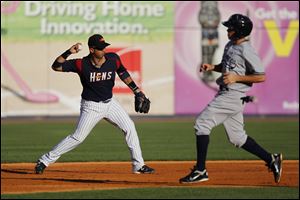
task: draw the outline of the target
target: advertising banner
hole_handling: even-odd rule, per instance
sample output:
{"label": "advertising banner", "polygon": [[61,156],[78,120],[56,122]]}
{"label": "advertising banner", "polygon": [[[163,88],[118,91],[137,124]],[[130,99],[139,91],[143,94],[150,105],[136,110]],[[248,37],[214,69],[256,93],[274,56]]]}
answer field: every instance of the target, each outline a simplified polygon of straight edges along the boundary
{"label": "advertising banner", "polygon": [[[1,1],[1,117],[18,116],[74,116],[79,114],[82,87],[78,75],[73,73],[60,73],[52,70],[51,65],[57,57],[73,45],[79,42],[83,44],[83,49],[77,55],[71,55],[69,59],[80,58],[89,54],[87,43],[89,36],[100,33],[110,45],[106,51],[117,53],[134,80],[150,99],[151,103],[150,115],[196,115],[213,99],[219,87],[214,81],[221,75],[217,73],[199,73],[200,63],[220,64],[224,48],[228,41],[226,28],[220,23],[227,20],[233,13],[240,13],[249,16],[254,24],[250,39],[251,44],[257,52],[262,61],[266,76],[266,82],[254,84],[247,94],[255,97],[255,102],[247,104],[245,110],[246,114],[270,115],[275,114],[299,114],[299,2],[293,1],[225,1],[69,1]],[[137,114],[134,110],[134,95],[130,90],[117,76],[114,89],[114,96],[126,110],[130,114]]]}
{"label": "advertising banner", "polygon": [[218,88],[215,81],[220,75],[219,73],[199,73],[199,68],[201,63],[219,64],[221,62],[224,46],[228,41],[226,29],[220,22],[227,21],[232,14],[239,13],[249,16],[253,22],[254,26],[250,38],[251,45],[255,48],[263,63],[266,75],[266,82],[254,85],[247,95],[253,95],[257,100],[253,103],[249,103],[245,109],[245,114],[299,114],[299,108],[299,2],[295,1],[231,1],[178,1],[175,7],[175,75],[176,79],[175,84],[175,114],[195,114],[200,112],[213,98]]}
{"label": "advertising banner", "polygon": [[[127,69],[136,83],[151,100],[151,114],[155,115],[160,114],[170,115],[174,114],[174,83],[173,44],[173,16],[174,6],[173,2],[107,1],[1,1],[1,116],[35,116],[78,115],[79,111],[82,88],[78,75],[73,73],[59,73],[52,70],[51,66],[55,59],[62,53],[78,42],[83,43],[83,50],[75,55],[71,55],[68,59],[85,57],[89,52],[87,44],[88,37],[94,34],[101,34],[110,45],[106,52],[116,52],[120,57],[123,64]],[[131,90],[117,77],[114,89],[114,95],[124,108],[131,114],[136,114],[134,110],[134,96]]]}

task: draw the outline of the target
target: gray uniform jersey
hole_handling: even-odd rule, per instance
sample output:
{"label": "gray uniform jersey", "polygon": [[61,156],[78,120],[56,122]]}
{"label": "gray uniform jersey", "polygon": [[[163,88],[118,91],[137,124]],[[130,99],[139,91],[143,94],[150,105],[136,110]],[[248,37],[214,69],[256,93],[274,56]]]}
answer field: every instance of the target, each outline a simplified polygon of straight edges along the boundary
{"label": "gray uniform jersey", "polygon": [[[228,89],[221,89],[216,96],[200,114],[197,118],[194,126],[197,135],[209,135],[212,128],[220,124],[224,125],[229,141],[237,147],[241,147],[247,140],[247,135],[244,129],[243,110],[245,105],[241,99],[250,88],[251,88],[252,84],[236,83],[225,85],[223,81],[223,76],[217,79],[217,83],[224,88]],[[264,74],[264,70],[261,61],[248,41],[247,41],[235,46],[231,41],[226,45],[222,61],[222,73],[228,72],[237,74],[239,75]]]}
{"label": "gray uniform jersey", "polygon": [[[225,48],[222,60],[222,73],[228,72],[230,73],[234,73],[238,75],[255,75],[264,74],[264,68],[260,59],[252,46],[251,46],[249,41],[244,42],[239,45],[235,45],[230,40],[225,47]],[[247,92],[251,88],[252,84],[240,83],[236,83],[230,84],[226,86],[223,81],[223,75],[216,80],[217,84],[228,88],[229,89],[236,90],[242,92]]]}

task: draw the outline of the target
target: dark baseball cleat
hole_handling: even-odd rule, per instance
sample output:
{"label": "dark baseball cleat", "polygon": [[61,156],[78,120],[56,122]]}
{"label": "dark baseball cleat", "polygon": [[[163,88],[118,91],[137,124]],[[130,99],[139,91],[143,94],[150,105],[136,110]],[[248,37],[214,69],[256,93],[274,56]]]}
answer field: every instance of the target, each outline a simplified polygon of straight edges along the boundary
{"label": "dark baseball cleat", "polygon": [[192,169],[191,173],[185,177],[182,178],[178,181],[181,183],[195,183],[207,181],[209,180],[207,171],[206,170],[205,168],[203,171],[201,171],[197,170],[194,166],[194,169]]}
{"label": "dark baseball cleat", "polygon": [[283,155],[281,154],[272,154],[272,162],[270,164],[266,164],[266,165],[269,169],[269,171],[273,172],[275,182],[278,183],[280,182],[280,180],[282,172],[282,165]]}
{"label": "dark baseball cleat", "polygon": [[152,174],[156,171],[154,169],[149,167],[146,165],[143,166],[138,170],[133,173],[137,174]]}
{"label": "dark baseball cleat", "polygon": [[44,171],[46,167],[46,165],[40,161],[38,161],[35,167],[35,173],[38,174],[42,174]]}

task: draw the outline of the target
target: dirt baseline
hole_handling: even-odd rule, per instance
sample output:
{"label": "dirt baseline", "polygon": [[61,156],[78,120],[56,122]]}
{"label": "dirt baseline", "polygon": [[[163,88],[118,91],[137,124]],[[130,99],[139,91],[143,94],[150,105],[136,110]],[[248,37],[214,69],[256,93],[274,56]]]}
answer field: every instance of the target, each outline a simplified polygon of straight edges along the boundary
{"label": "dirt baseline", "polygon": [[263,161],[207,161],[207,168],[209,175],[209,181],[195,184],[180,184],[178,180],[189,173],[195,162],[193,161],[156,161],[146,163],[157,170],[155,174],[131,174],[131,162],[84,162],[56,163],[48,167],[42,175],[34,174],[34,163],[25,163],[1,164],[1,194],[33,193],[40,192],[55,192],[70,191],[93,190],[115,189],[126,188],[161,187],[199,187],[203,186],[208,187],[253,187],[276,186],[299,187],[299,160],[284,160],[283,167],[282,177],[279,185],[274,182],[273,174],[267,171]]}

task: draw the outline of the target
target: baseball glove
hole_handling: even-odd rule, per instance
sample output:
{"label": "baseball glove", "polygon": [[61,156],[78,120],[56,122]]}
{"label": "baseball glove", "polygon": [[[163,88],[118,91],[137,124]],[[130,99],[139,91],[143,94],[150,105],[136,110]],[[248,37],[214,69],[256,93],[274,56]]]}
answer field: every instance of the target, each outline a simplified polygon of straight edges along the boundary
{"label": "baseball glove", "polygon": [[140,92],[135,95],[135,111],[141,113],[148,113],[150,108],[150,100],[145,96],[143,92]]}

